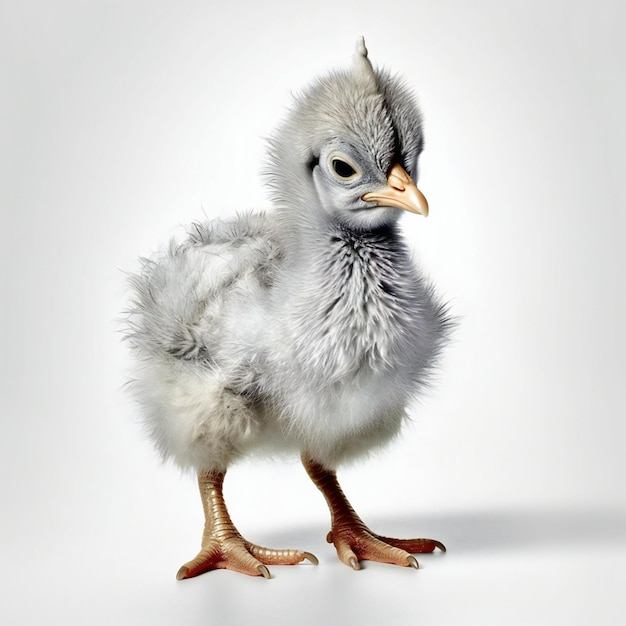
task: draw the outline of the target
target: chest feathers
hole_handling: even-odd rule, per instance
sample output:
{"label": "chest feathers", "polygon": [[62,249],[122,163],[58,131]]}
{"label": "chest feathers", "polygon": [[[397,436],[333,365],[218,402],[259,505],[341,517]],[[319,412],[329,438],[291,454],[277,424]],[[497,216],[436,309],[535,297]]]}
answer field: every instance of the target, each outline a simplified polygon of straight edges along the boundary
{"label": "chest feathers", "polygon": [[396,238],[395,233],[386,230],[374,233],[337,232],[330,236],[325,248],[314,260],[303,278],[302,288],[294,318],[299,322],[294,344],[297,348],[297,358],[312,378],[322,378],[327,383],[335,383],[368,372],[390,371],[406,360],[407,353],[419,347],[411,344],[416,342],[421,310],[418,278],[403,243]]}

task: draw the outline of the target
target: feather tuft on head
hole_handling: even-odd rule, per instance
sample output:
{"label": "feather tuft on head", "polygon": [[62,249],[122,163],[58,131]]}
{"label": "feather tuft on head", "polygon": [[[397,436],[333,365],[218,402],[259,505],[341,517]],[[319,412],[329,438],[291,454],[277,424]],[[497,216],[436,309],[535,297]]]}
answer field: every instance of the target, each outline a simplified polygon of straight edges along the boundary
{"label": "feather tuft on head", "polygon": [[359,55],[367,58],[368,54],[368,51],[366,47],[364,38],[365,37],[361,36],[357,39],[355,49],[355,55]]}
{"label": "feather tuft on head", "polygon": [[376,75],[372,65],[368,57],[368,51],[366,47],[364,37],[360,36],[356,43],[355,51],[353,55],[353,68],[355,75],[365,82],[369,82],[375,89],[377,85]]}

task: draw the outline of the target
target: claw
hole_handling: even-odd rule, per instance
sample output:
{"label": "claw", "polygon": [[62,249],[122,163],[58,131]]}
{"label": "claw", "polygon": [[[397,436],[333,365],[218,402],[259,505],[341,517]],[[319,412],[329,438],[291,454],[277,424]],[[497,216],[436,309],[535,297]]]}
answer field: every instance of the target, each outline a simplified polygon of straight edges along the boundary
{"label": "claw", "polygon": [[447,551],[445,545],[442,543],[436,540],[433,540],[437,548],[441,549],[439,550],[445,553]]}
{"label": "claw", "polygon": [[326,537],[326,541],[329,543],[333,543],[333,532],[331,531],[329,531]]}
{"label": "claw", "polygon": [[415,569],[419,569],[419,564],[415,557],[411,555],[410,554],[407,558],[407,565]]}
{"label": "claw", "polygon": [[359,563],[356,557],[352,557],[349,559],[349,563],[352,568],[356,571],[360,570],[361,568]]}
{"label": "claw", "polygon": [[270,573],[268,569],[265,565],[262,564],[257,566],[257,570],[261,576],[262,576],[267,579],[270,579],[271,577]]}
{"label": "claw", "polygon": [[184,580],[186,578],[189,571],[189,568],[185,566],[181,566],[176,575],[176,579],[180,581],[180,580]]}
{"label": "claw", "polygon": [[319,561],[316,556],[311,553],[307,552],[304,552],[304,558],[310,561],[312,564],[317,565],[319,564]]}

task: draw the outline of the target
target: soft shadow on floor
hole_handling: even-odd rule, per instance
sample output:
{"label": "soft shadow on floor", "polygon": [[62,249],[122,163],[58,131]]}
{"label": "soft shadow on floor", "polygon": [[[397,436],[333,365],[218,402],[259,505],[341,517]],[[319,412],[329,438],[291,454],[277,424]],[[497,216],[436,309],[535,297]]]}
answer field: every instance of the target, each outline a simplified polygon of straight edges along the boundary
{"label": "soft shadow on floor", "polygon": [[[614,510],[598,509],[565,509],[561,510],[519,509],[518,510],[465,512],[438,517],[433,516],[414,521],[438,534],[449,548],[458,553],[491,550],[510,550],[532,548],[552,548],[568,546],[608,545],[619,543],[622,547],[626,545],[626,513]],[[403,530],[413,524],[406,519],[402,521]]]}
{"label": "soft shadow on floor", "polygon": [[[434,515],[394,518],[381,516],[365,520],[375,532],[388,536],[405,537],[423,536],[436,538],[444,542],[449,551],[459,554],[475,552],[572,547],[626,547],[626,512],[607,509],[555,509],[516,509],[449,512],[440,516]],[[304,525],[296,528],[264,532],[262,539],[270,545],[286,544],[311,545],[322,541],[329,528]]]}

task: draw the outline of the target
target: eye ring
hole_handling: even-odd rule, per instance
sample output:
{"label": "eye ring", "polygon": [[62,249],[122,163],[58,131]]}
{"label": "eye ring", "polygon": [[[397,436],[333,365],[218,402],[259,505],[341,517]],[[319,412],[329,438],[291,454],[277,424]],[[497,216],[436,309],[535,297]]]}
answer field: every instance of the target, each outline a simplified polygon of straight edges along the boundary
{"label": "eye ring", "polygon": [[328,161],[329,168],[332,174],[338,179],[342,181],[351,181],[360,176],[360,171],[353,161],[348,158],[343,154],[339,153],[334,153],[329,156]]}

